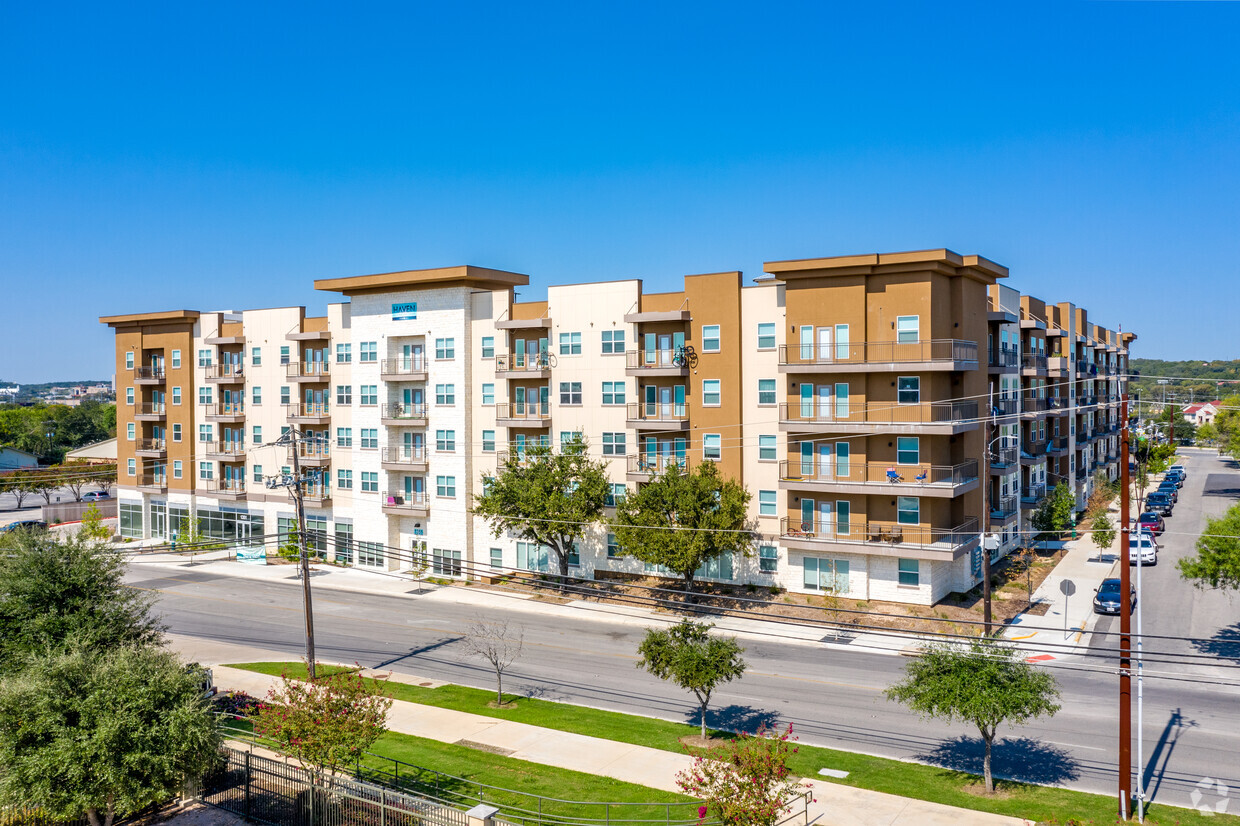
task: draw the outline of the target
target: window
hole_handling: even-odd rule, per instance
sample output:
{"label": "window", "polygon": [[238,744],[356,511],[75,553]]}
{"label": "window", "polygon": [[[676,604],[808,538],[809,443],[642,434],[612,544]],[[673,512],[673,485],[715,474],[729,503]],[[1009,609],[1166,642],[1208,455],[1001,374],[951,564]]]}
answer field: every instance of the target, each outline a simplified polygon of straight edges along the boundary
{"label": "window", "polygon": [[183,478],[183,464],[182,460],[173,460],[173,478],[178,479]]}
{"label": "window", "polygon": [[626,491],[626,485],[622,483],[611,483],[604,504],[608,507],[614,507],[625,499]]}
{"label": "window", "polygon": [[703,405],[709,407],[720,406],[721,402],[721,381],[717,379],[708,379],[703,381],[703,385],[702,401]]}
{"label": "window", "polygon": [[919,339],[919,316],[899,316],[896,323],[897,339],[897,343],[916,343]]}
{"label": "window", "polygon": [[123,502],[119,503],[119,532],[122,537],[141,539],[143,532],[143,509],[140,503],[134,504]]}
{"label": "window", "polygon": [[441,360],[447,360],[455,358],[454,338],[450,337],[435,339],[435,358]]}
{"label": "window", "polygon": [[359,385],[359,400],[361,405],[366,406],[373,406],[378,404],[378,400],[377,385]]}
{"label": "window", "polygon": [[775,323],[759,323],[757,326],[757,348],[760,350],[773,350],[776,346],[776,327]]}
{"label": "window", "polygon": [[337,474],[337,487],[340,489],[352,489],[353,485],[352,470],[348,469],[338,469]]}
{"label": "window", "polygon": [[776,573],[778,566],[778,550],[776,546],[768,545],[761,545],[759,548],[759,571],[762,573]]}
{"label": "window", "polygon": [[721,457],[721,436],[718,434],[703,434],[703,456],[704,460],[719,460]]}
{"label": "window", "polygon": [[127,351],[125,355],[125,362],[126,370],[133,371],[135,364],[135,357],[133,351]]}
{"label": "window", "polygon": [[252,386],[252,405],[261,405],[262,399],[262,392],[260,386]]}
{"label": "window", "polygon": [[454,384],[449,383],[447,384],[436,384],[436,405],[455,405],[455,397]]}
{"label": "window", "polygon": [[606,535],[606,554],[608,558],[616,558],[619,554],[619,547],[614,533],[608,532]]}
{"label": "window", "polygon": [[129,458],[127,461],[127,472],[129,476],[136,476],[136,460],[133,458]]}
{"label": "window", "polygon": [[559,333],[559,355],[581,355],[581,332]]}
{"label": "window", "polygon": [[482,358],[494,358],[494,336],[486,336],[481,338],[481,352]]}
{"label": "window", "polygon": [[460,577],[462,573],[462,552],[458,550],[447,550],[435,548],[432,552],[432,574],[439,576]]}
{"label": "window", "polygon": [[377,362],[377,342],[372,341],[370,342],[361,342],[359,345],[359,362],[366,363],[372,363]]}
{"label": "window", "polygon": [[482,430],[482,452],[495,452],[495,430]]}
{"label": "window", "polygon": [[584,434],[579,431],[560,431],[560,448],[562,453],[580,453],[584,445]]}
{"label": "window", "polygon": [[920,521],[919,506],[919,499],[916,497],[901,496],[897,498],[897,520],[899,524],[917,525]]}
{"label": "window", "polygon": [[383,567],[385,564],[385,559],[384,548],[382,543],[359,541],[355,543],[359,565],[374,567]]}
{"label": "window", "polygon": [[360,474],[362,492],[378,492],[378,472],[372,472],[362,471]]}
{"label": "window", "polygon": [[252,466],[252,479],[255,484],[263,484],[262,464],[256,464]]}
{"label": "window", "polygon": [[807,556],[802,559],[803,575],[803,587],[808,590],[820,590],[828,593],[843,594],[848,594],[850,589],[849,580],[849,562],[845,560],[837,560]]}
{"label": "window", "polygon": [[199,464],[199,478],[203,480],[212,480],[214,477],[214,467],[212,462],[206,461],[201,461]]}
{"label": "window", "polygon": [[702,328],[702,348],[703,352],[712,352],[716,353],[720,351],[720,325],[704,325]]}
{"label": "window", "polygon": [[336,363],[351,363],[351,343],[336,343]]}
{"label": "window", "polygon": [[335,561],[339,563],[353,563],[353,524],[337,522],[335,526]]}
{"label": "window", "polygon": [[337,427],[336,432],[336,437],[337,447],[348,448],[352,446],[352,428]]}
{"label": "window", "polygon": [[134,388],[130,387],[126,389],[126,403],[132,406],[135,402],[135,395]]}
{"label": "window", "polygon": [[602,435],[602,453],[606,456],[621,456],[626,454],[626,432],[622,431],[618,432],[604,432]]}
{"label": "window", "polygon": [[772,490],[759,490],[759,513],[763,516],[777,516],[777,510],[776,491]]}
{"label": "window", "polygon": [[919,561],[914,559],[898,559],[898,585],[905,587],[919,587],[920,583],[919,578]]}
{"label": "window", "polygon": [[173,349],[170,356],[171,366],[173,368],[181,368],[181,349]]}
{"label": "window", "polygon": [[450,429],[445,430],[436,430],[436,450],[440,452],[451,452],[455,451],[455,431]]}
{"label": "window", "polygon": [[201,386],[198,390],[198,402],[201,404],[210,405],[213,400],[212,386]]}
{"label": "window", "polygon": [[762,406],[774,406],[777,400],[776,379],[758,379],[758,404]]}
{"label": "window", "polygon": [[907,377],[903,376],[898,378],[898,403],[903,404],[917,404],[920,400],[920,378],[916,376]]}
{"label": "window", "polygon": [[205,443],[209,443],[213,441],[213,426],[210,424],[199,424],[199,442]]}
{"label": "window", "polygon": [[482,404],[487,405],[493,405],[495,402],[495,387],[494,383],[482,383]]}
{"label": "window", "polygon": [[436,495],[440,497],[455,497],[456,492],[455,477],[450,475],[446,476],[436,476]]}
{"label": "window", "polygon": [[212,351],[209,349],[200,349],[198,352],[198,367],[212,367]]}
{"label": "window", "polygon": [[360,428],[360,447],[363,449],[378,449],[378,428]]}
{"label": "window", "polygon": [[625,330],[608,330],[601,333],[601,351],[603,355],[612,354],[623,354],[625,347]]}
{"label": "window", "polygon": [[777,437],[773,435],[759,435],[759,461],[773,461],[777,459]]}
{"label": "window", "polygon": [[559,387],[561,405],[582,405],[581,382],[560,382]]}
{"label": "window", "polygon": [[897,453],[897,463],[903,465],[911,465],[920,463],[919,444],[919,437],[897,437],[896,441]]}
{"label": "window", "polygon": [[179,406],[182,402],[182,392],[180,386],[174,386],[172,389],[172,405]]}
{"label": "window", "polygon": [[281,386],[280,391],[280,401],[281,405],[288,405],[291,403],[290,390],[289,386]]}
{"label": "window", "polygon": [[726,552],[708,561],[697,569],[697,576],[727,581],[731,581],[734,577],[733,568],[733,556],[731,552]]}
{"label": "window", "polygon": [[251,356],[252,366],[261,366],[261,347],[252,347]]}
{"label": "window", "polygon": [[352,396],[352,385],[337,385],[336,390],[336,405],[346,405],[351,404]]}
{"label": "window", "polygon": [[623,381],[617,381],[613,382],[602,382],[602,405],[621,405],[625,404],[625,387],[626,383]]}
{"label": "window", "polygon": [[136,440],[136,426],[134,422],[129,422],[126,427],[127,440],[132,441]]}
{"label": "window", "polygon": [[182,425],[179,423],[174,423],[172,426],[173,441],[178,443],[182,441]]}
{"label": "window", "polygon": [[280,346],[280,365],[286,365],[290,363],[290,350],[289,346]]}

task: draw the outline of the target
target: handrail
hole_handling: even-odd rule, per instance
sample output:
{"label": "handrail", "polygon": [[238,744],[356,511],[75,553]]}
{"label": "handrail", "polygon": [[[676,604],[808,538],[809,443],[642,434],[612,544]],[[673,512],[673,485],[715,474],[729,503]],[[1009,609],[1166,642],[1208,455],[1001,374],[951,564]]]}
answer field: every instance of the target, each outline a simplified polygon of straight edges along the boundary
{"label": "handrail", "polygon": [[527,402],[517,403],[498,403],[495,407],[495,419],[539,419],[551,416],[550,402]]}
{"label": "handrail", "polygon": [[381,452],[381,462],[393,463],[406,462],[425,462],[427,458],[426,445],[411,445],[408,446],[384,447]]}
{"label": "handrail", "polygon": [[382,419],[427,419],[427,405],[423,403],[388,403],[382,405],[380,415]]}
{"label": "handrail", "polygon": [[900,544],[931,549],[945,545],[954,548],[978,538],[978,520],[972,517],[960,525],[952,528],[937,528],[916,524],[904,524],[896,522],[864,521],[850,521],[842,523],[837,518],[830,521],[818,519],[803,522],[800,516],[781,518],[781,536],[794,539],[812,539],[840,543],[875,544]]}
{"label": "handrail", "polygon": [[683,403],[641,402],[634,402],[626,404],[626,418],[631,421],[660,421],[679,422],[688,418],[687,405]]}
{"label": "handrail", "polygon": [[808,458],[801,460],[782,460],[779,464],[779,479],[790,482],[811,481],[849,483],[879,483],[889,485],[904,483],[911,485],[956,486],[978,479],[978,461],[974,459],[949,466],[924,464],[895,464],[888,462],[849,462],[845,471],[841,475],[838,460],[833,460],[828,467],[816,459]]}
{"label": "handrail", "polygon": [[402,356],[396,358],[380,360],[380,375],[406,375],[428,371],[426,355],[422,354],[411,354],[407,357]]}
{"label": "handrail", "polygon": [[778,350],[778,364],[785,366],[808,364],[823,365],[840,364],[965,362],[977,364],[978,360],[978,346],[976,342],[956,339],[930,339],[905,342],[887,341],[808,344],[781,344]]}
{"label": "handrail", "polygon": [[868,405],[848,405],[846,410],[838,401],[832,399],[821,401],[812,399],[789,403],[785,402],[779,405],[780,420],[791,422],[907,424],[931,424],[976,421],[979,408],[977,401],[949,402],[926,402],[904,405],[887,402]]}

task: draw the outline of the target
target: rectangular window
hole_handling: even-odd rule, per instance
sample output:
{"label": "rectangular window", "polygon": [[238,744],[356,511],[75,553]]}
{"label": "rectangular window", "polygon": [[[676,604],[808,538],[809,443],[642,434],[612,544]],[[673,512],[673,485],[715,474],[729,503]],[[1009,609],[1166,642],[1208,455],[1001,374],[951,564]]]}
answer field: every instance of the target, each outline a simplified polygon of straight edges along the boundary
{"label": "rectangular window", "polygon": [[352,447],[352,428],[337,427],[336,432],[336,439],[337,447],[348,448]]}
{"label": "rectangular window", "polygon": [[172,425],[172,431],[173,441],[178,443],[182,441],[182,426],[179,422]]}
{"label": "rectangular window", "polygon": [[262,399],[262,395],[261,386],[252,386],[252,405],[261,405]]}
{"label": "rectangular window", "polygon": [[173,478],[180,479],[183,477],[183,465],[182,460],[173,460]]}
{"label": "rectangular window", "polygon": [[763,516],[777,516],[777,510],[776,491],[772,490],[759,490],[759,513]]}
{"label": "rectangular window", "polygon": [[482,452],[495,452],[495,430],[482,430]]}
{"label": "rectangular window", "polygon": [[172,368],[181,368],[181,355],[182,351],[179,349],[172,349],[170,359]]}
{"label": "rectangular window", "polygon": [[606,456],[621,456],[626,454],[626,432],[622,431],[618,432],[604,432],[602,435],[602,453]]}
{"label": "rectangular window", "polygon": [[133,351],[127,351],[125,355],[125,360],[126,370],[133,371],[135,364],[135,356]]}
{"label": "rectangular window", "polygon": [[920,401],[920,378],[915,376],[902,376],[898,378],[898,404],[918,404]]}
{"label": "rectangular window", "polygon": [[897,498],[897,520],[899,524],[915,525],[920,522],[919,501],[918,497],[911,497],[901,496]]}
{"label": "rectangular window", "polygon": [[601,332],[601,351],[603,355],[612,354],[622,354],[625,349],[625,330],[609,330]]}
{"label": "rectangular window", "polygon": [[626,492],[626,486],[622,483],[611,483],[605,501],[606,507],[614,507],[625,499]]}
{"label": "rectangular window", "polygon": [[920,583],[919,574],[919,561],[914,559],[898,559],[898,585],[908,587],[919,587]]}
{"label": "rectangular window", "polygon": [[352,396],[352,385],[337,385],[336,390],[336,405],[347,405],[351,404]]}
{"label": "rectangular window", "polygon": [[119,504],[119,532],[122,537],[140,539],[143,533],[143,509],[140,503],[135,504],[123,502]]}
{"label": "rectangular window", "polygon": [[456,493],[455,476],[446,475],[436,476],[436,495],[440,497],[455,497]]}
{"label": "rectangular window", "polygon": [[494,569],[501,569],[503,566],[503,553],[501,548],[493,547],[489,549],[490,566]]}
{"label": "rectangular window", "polygon": [[776,327],[775,323],[758,323],[757,349],[762,350],[773,350],[776,346]]}
{"label": "rectangular window", "polygon": [[335,561],[339,563],[353,564],[353,524],[337,522],[335,526]]}
{"label": "rectangular window", "polygon": [[481,338],[481,356],[485,359],[494,357],[494,336],[486,336]]}
{"label": "rectangular window", "polygon": [[130,476],[136,476],[136,460],[133,458],[129,458],[127,461],[127,474]]}
{"label": "rectangular window", "polygon": [[212,403],[213,395],[211,386],[201,386],[198,390],[198,400],[199,404],[209,405]]}
{"label": "rectangular window", "polygon": [[363,471],[360,473],[361,487],[361,492],[378,492],[378,472],[371,472]]}
{"label": "rectangular window", "polygon": [[377,342],[372,341],[370,342],[361,342],[359,345],[359,362],[366,363],[372,363],[377,362],[378,349],[377,348]]}
{"label": "rectangular window", "polygon": [[703,389],[702,398],[703,405],[709,407],[716,407],[721,405],[721,380],[715,379],[705,379],[702,384]]}
{"label": "rectangular window", "polygon": [[897,437],[896,441],[897,453],[897,463],[903,465],[912,465],[920,463],[919,442],[919,437]]}
{"label": "rectangular window", "polygon": [[252,466],[252,479],[255,484],[262,484],[263,482],[262,464],[256,464]]}
{"label": "rectangular window", "polygon": [[213,442],[213,426],[210,424],[199,424],[199,442],[204,443],[208,443]]}
{"label": "rectangular window", "polygon": [[896,323],[897,337],[897,343],[913,343],[919,341],[919,316],[899,316]]}
{"label": "rectangular window", "polygon": [[704,353],[716,353],[720,351],[720,325],[704,325],[702,328],[702,349]]}
{"label": "rectangular window", "polygon": [[495,387],[494,383],[482,383],[482,404],[487,405],[491,405],[495,403]]}
{"label": "rectangular window", "polygon": [[602,382],[602,405],[621,405],[625,404],[626,384],[623,380],[613,382]]}
{"label": "rectangular window", "polygon": [[174,386],[172,389],[172,403],[175,407],[181,405],[182,401],[182,394],[180,386]]}
{"label": "rectangular window", "polygon": [[776,573],[778,568],[778,550],[776,546],[768,545],[761,545],[759,548],[759,569],[761,573]]}
{"label": "rectangular window", "polygon": [[447,384],[436,384],[436,405],[455,405],[455,395],[454,384],[449,383]]}
{"label": "rectangular window", "polygon": [[437,576],[458,577],[462,576],[462,552],[458,550],[447,550],[435,548],[432,552],[432,573]]}
{"label": "rectangular window", "polygon": [[131,406],[135,404],[135,393],[134,388],[130,387],[126,389],[126,403]]}
{"label": "rectangular window", "polygon": [[212,350],[208,349],[200,349],[198,352],[198,367],[212,367]]}
{"label": "rectangular window", "polygon": [[359,401],[362,406],[373,406],[378,404],[378,398],[377,385],[359,385]]}
{"label": "rectangular window", "polygon": [[199,478],[205,480],[211,480],[214,478],[213,469],[213,463],[208,461],[201,461],[199,464]]}
{"label": "rectangular window", "polygon": [[280,346],[280,365],[286,365],[290,363],[290,350],[289,346]]}
{"label": "rectangular window", "polygon": [[131,422],[126,425],[127,440],[131,441],[135,441],[136,437],[136,427],[135,423]]}
{"label": "rectangular window", "polygon": [[360,428],[360,447],[363,449],[378,449],[378,428]]}
{"label": "rectangular window", "polygon": [[759,460],[764,461],[773,461],[777,459],[777,437],[774,435],[759,435]]}
{"label": "rectangular window", "polygon": [[561,405],[582,405],[581,382],[560,382],[559,387]]}
{"label": "rectangular window", "polygon": [[338,469],[337,474],[337,487],[340,489],[352,489],[353,485],[352,474],[352,470],[348,469]]}
{"label": "rectangular window", "polygon": [[436,430],[436,450],[440,452],[455,452],[455,431],[450,429]]}
{"label": "rectangular window", "polygon": [[251,354],[252,366],[261,366],[261,347],[252,347]]}
{"label": "rectangular window", "polygon": [[351,363],[351,343],[338,343],[336,346],[336,363]]}
{"label": "rectangular window", "polygon": [[581,332],[559,333],[559,355],[581,355]]}
{"label": "rectangular window", "polygon": [[720,434],[703,434],[703,458],[706,460],[721,460],[721,438]]}
{"label": "rectangular window", "polygon": [[280,405],[289,405],[291,402],[291,397],[290,388],[287,386],[281,386],[280,391]]}
{"label": "rectangular window", "polygon": [[454,337],[446,337],[435,339],[435,358],[439,360],[445,360],[454,359],[455,355]]}
{"label": "rectangular window", "polygon": [[608,532],[606,535],[606,554],[608,558],[616,558],[619,554],[619,547],[614,533]]}
{"label": "rectangular window", "polygon": [[776,379],[758,379],[758,404],[761,406],[774,406],[777,400]]}

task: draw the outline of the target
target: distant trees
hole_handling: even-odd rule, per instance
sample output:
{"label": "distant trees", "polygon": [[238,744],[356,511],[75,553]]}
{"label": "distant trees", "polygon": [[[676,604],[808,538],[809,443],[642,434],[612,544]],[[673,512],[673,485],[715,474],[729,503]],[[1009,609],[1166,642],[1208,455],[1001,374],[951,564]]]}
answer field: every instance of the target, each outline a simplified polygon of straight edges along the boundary
{"label": "distant trees", "polygon": [[685,620],[671,628],[649,630],[638,650],[642,658],[636,665],[661,679],[668,680],[693,693],[699,703],[700,713],[701,737],[706,738],[706,715],[711,695],[717,686],[743,676],[747,664],[742,657],[744,650],[733,637],[722,637],[710,634],[711,624]]}
{"label": "distant trees", "polygon": [[75,406],[55,404],[26,407],[7,406],[0,407],[0,446],[9,446],[35,454],[46,462],[61,462],[67,450],[109,438],[116,435],[116,405],[88,399]]}

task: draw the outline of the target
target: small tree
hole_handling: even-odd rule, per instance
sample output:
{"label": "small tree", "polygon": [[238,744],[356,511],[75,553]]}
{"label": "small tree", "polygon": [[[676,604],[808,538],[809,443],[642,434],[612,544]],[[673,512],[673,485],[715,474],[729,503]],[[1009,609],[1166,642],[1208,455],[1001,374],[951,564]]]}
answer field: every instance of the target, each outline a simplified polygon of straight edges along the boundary
{"label": "small tree", "polygon": [[1053,715],[1061,706],[1054,701],[1059,697],[1058,686],[1053,676],[1026,663],[1021,653],[1009,645],[985,637],[972,640],[967,648],[939,645],[924,647],[920,657],[910,660],[905,667],[906,679],[886,689],[886,697],[903,704],[927,718],[941,718],[947,721],[964,720],[976,725],[984,742],[984,778],[986,793],[992,793],[991,753],[997,726],[1004,721],[1020,724],[1042,716]]}
{"label": "small tree", "polygon": [[735,639],[716,636],[709,633],[713,625],[685,620],[667,629],[650,629],[637,650],[642,658],[636,665],[661,679],[670,680],[683,689],[690,690],[699,701],[701,736],[706,738],[706,714],[712,692],[717,686],[743,676],[747,664],[742,657],[744,650]]}
{"label": "small tree", "polygon": [[101,491],[107,492],[113,487],[116,481],[116,474],[117,466],[113,464],[111,465],[95,465],[92,471],[94,482],[97,488]]}
{"label": "small tree", "polygon": [[703,800],[724,826],[771,826],[789,812],[794,795],[806,793],[810,787],[791,780],[788,765],[789,755],[798,751],[788,743],[793,737],[791,723],[785,731],[779,734],[766,728],[753,735],[745,733],[717,748],[696,754],[692,767],[676,775],[678,787],[685,793]]}
{"label": "small tree", "polygon": [[45,504],[50,505],[52,496],[58,488],[60,483],[56,477],[47,471],[42,470],[31,472],[29,476],[29,491],[44,498]]}
{"label": "small tree", "polygon": [[1116,534],[1105,510],[1095,516],[1091,523],[1092,540],[1101,552],[1110,550],[1114,542]]}
{"label": "small tree", "polygon": [[1067,484],[1061,482],[1048,493],[1039,504],[1031,519],[1033,528],[1041,534],[1048,534],[1055,538],[1059,538],[1061,534],[1072,526],[1075,503],[1074,494]]}
{"label": "small tree", "polygon": [[265,702],[259,706],[252,718],[255,732],[274,741],[277,748],[293,756],[318,784],[332,786],[338,769],[356,761],[387,730],[386,719],[392,701],[383,690],[385,679],[365,679],[356,671],[336,671],[319,675],[314,681],[302,681],[285,674],[278,685],[271,687]]}
{"label": "small tree", "polygon": [[63,464],[52,469],[59,479],[62,485],[69,488],[76,502],[80,502],[84,488],[94,481],[94,477],[90,472],[90,465],[86,462],[78,460]]}
{"label": "small tree", "polygon": [[79,534],[86,539],[96,541],[107,540],[111,535],[111,530],[103,524],[103,517],[96,504],[92,502],[82,516]]}
{"label": "small tree", "polygon": [[1183,579],[1189,580],[1197,587],[1230,590],[1240,590],[1240,505],[1234,505],[1220,518],[1208,518],[1206,527],[1196,544],[1197,556],[1184,558],[1177,562],[1177,567]]}
{"label": "small tree", "polygon": [[521,654],[523,646],[523,630],[521,626],[511,626],[508,621],[489,621],[478,619],[468,627],[464,640],[465,649],[469,655],[487,662],[495,673],[497,684],[496,708],[504,707],[502,688],[502,676]]}

